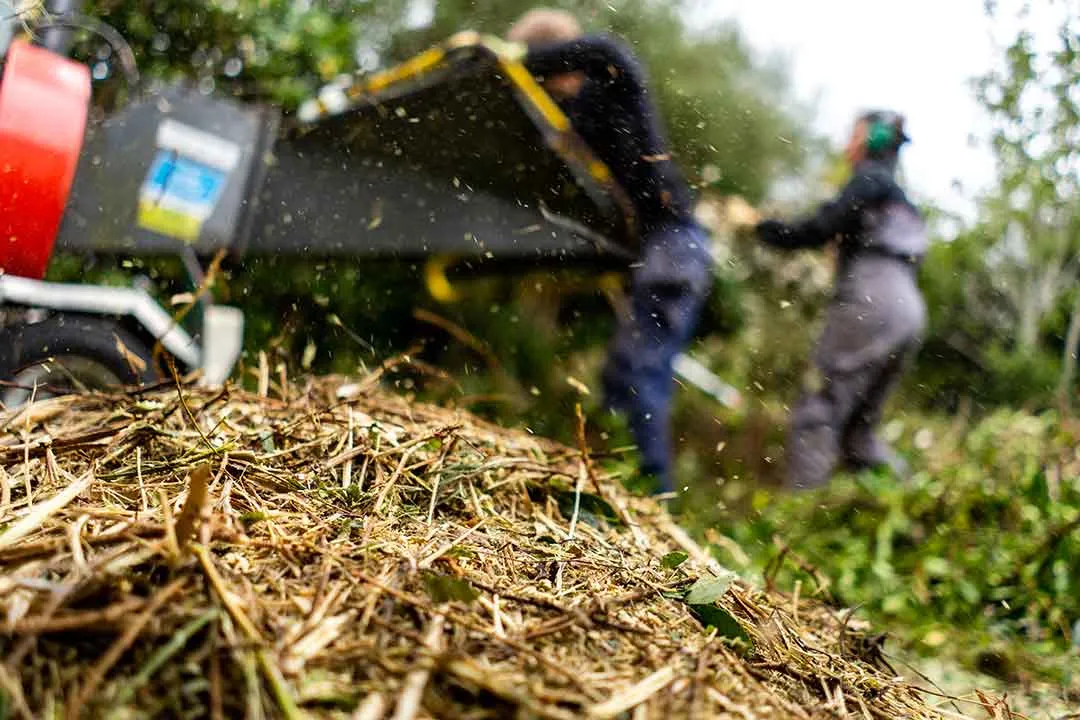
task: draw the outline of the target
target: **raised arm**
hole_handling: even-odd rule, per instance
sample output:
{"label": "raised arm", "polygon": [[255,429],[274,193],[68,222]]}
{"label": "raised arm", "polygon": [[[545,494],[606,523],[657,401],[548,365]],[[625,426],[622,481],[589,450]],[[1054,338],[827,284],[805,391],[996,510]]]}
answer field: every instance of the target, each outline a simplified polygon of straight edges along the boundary
{"label": "raised arm", "polygon": [[850,181],[836,198],[822,204],[813,215],[793,223],[787,223],[776,220],[767,220],[757,225],[757,233],[763,242],[779,249],[794,250],[821,247],[839,234],[855,233],[858,229],[860,214],[864,208],[882,203],[896,192],[903,193],[887,175],[876,172],[861,172]]}

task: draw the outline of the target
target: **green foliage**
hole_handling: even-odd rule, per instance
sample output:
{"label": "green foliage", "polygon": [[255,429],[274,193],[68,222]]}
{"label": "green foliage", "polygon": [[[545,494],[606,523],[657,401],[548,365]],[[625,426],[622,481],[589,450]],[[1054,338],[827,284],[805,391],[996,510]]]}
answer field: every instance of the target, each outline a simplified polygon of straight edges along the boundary
{"label": "green foliage", "polygon": [[920,283],[929,309],[929,329],[907,389],[912,398],[937,409],[955,410],[965,397],[986,408],[1000,405],[1044,407],[1050,403],[1061,376],[1062,340],[1070,320],[1072,293],[1066,293],[1043,316],[1037,326],[1036,344],[1025,349],[1021,347],[1016,332],[1011,301],[986,265],[987,249],[983,230],[977,229],[959,234],[953,241],[934,244],[921,271]]}
{"label": "green foliage", "polygon": [[985,356],[988,368],[988,384],[973,388],[972,395],[985,407],[1007,405],[1041,408],[1046,406],[1058,383],[1060,371],[1060,362],[1056,356],[1045,353],[1022,354],[1012,350],[1003,349],[1000,345],[992,345],[987,349]]}
{"label": "green foliage", "polygon": [[978,220],[950,241],[936,244],[922,268],[922,283],[930,313],[930,327],[911,390],[933,406],[955,409],[965,397],[988,407],[1000,403],[1045,407],[1055,396],[1067,400],[1077,389],[1072,356],[1080,339],[1080,307],[1074,292],[1080,266],[1080,215],[1077,200],[1080,184],[1077,134],[1080,130],[1080,106],[1075,92],[1076,60],[1080,51],[1074,15],[1059,5],[1045,17],[1053,18],[1052,34],[1037,39],[1025,13],[1007,19],[1020,28],[998,62],[974,82],[975,95],[991,121],[989,148],[996,162],[997,179],[980,199]]}
{"label": "green foliage", "polygon": [[711,604],[719,601],[731,586],[736,577],[733,572],[713,577],[703,577],[697,580],[690,588],[685,598],[686,602],[691,605],[702,605]]}
{"label": "green foliage", "polygon": [[[856,606],[924,651],[938,649],[945,631],[951,648],[972,663],[985,662],[985,653],[1003,642],[1018,654],[1045,655],[1064,654],[1070,646],[1071,626],[1080,615],[1080,481],[1080,424],[1060,420],[1052,413],[1035,415],[1001,409],[967,431],[944,422],[909,424],[904,437],[920,471],[908,486],[874,473],[838,480],[831,486],[815,493],[773,497],[747,518],[722,517],[720,528],[751,556],[753,566],[764,571],[777,556],[773,536],[781,537],[804,562],[784,564],[775,580],[787,588],[798,578],[810,586],[815,582],[802,568],[813,567],[829,582],[828,591],[842,605]],[[723,562],[732,559],[717,544]]]}
{"label": "green foliage", "polygon": [[554,489],[549,492],[555,498],[561,514],[568,519],[575,515],[575,508],[578,520],[596,527],[604,528],[610,525],[621,526],[621,521],[611,505],[598,496],[587,492],[577,493],[572,491]]}
{"label": "green foliage", "polygon": [[465,580],[433,572],[423,572],[423,581],[426,591],[433,602],[440,604],[455,601],[467,603],[471,603],[479,597],[479,593]]}
{"label": "green foliage", "polygon": [[[1049,11],[1053,36],[1037,38],[1026,11],[1011,19],[1020,28],[997,64],[975,81],[976,96],[991,121],[989,147],[996,161],[997,181],[980,199],[979,221],[952,243],[932,255],[927,270],[932,313],[931,357],[975,367],[990,386],[987,401],[1048,400],[1056,388],[1065,399],[1075,390],[1075,364],[1069,360],[1080,337],[1080,304],[1069,302],[1080,273],[1080,214],[1077,198],[1080,193],[1080,144],[1080,101],[1075,92],[1077,59],[1080,55],[1080,36],[1076,31],[1076,16],[1061,5]],[[1059,358],[1058,378],[1047,383],[1051,355]],[[1015,382],[1033,369],[1034,381]],[[1064,347],[1068,326],[1075,330]]]}
{"label": "green foliage", "polygon": [[750,643],[749,636],[736,619],[726,610],[716,603],[725,595],[737,576],[727,570],[722,575],[701,577],[690,587],[683,599],[689,606],[691,611],[706,628],[714,628],[720,637]]}
{"label": "green foliage", "polygon": [[[248,97],[273,101],[292,107],[317,90],[322,83],[354,68],[357,43],[378,52],[402,18],[407,3],[402,0],[335,1],[306,4],[285,0],[204,0],[180,3],[169,0],[92,0],[86,11],[117,27],[135,51],[141,71],[153,78],[172,80],[185,78],[198,83],[202,90],[218,89]],[[96,55],[96,49],[87,48],[86,55]]]}
{"label": "green foliage", "polygon": [[718,636],[731,640],[739,640],[750,643],[749,636],[736,619],[726,610],[714,604],[699,604],[690,606],[691,611],[706,629],[711,628],[716,629]]}
{"label": "green foliage", "polygon": [[702,311],[697,330],[698,336],[721,336],[728,337],[736,335],[746,327],[747,321],[746,294],[747,288],[725,268],[720,268],[716,272],[711,292]]}
{"label": "green foliage", "polygon": [[688,554],[680,551],[676,551],[666,554],[661,560],[661,566],[666,569],[672,570],[678,567],[688,559]]}

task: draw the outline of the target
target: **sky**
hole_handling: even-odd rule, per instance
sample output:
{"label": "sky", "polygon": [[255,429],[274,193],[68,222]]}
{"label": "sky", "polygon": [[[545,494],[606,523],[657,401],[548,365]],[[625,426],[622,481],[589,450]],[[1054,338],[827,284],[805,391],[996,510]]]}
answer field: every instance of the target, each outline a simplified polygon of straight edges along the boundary
{"label": "sky", "polygon": [[985,149],[971,146],[968,136],[985,134],[986,121],[974,100],[968,79],[989,69],[995,58],[990,22],[984,15],[983,0],[729,0],[702,0],[688,19],[692,23],[725,20],[736,21],[753,47],[762,54],[780,53],[788,59],[797,96],[804,101],[815,101],[817,129],[838,144],[842,143],[858,111],[880,106],[904,112],[913,142],[904,149],[903,164],[910,193],[969,218],[973,215],[972,196],[993,179],[993,160]]}

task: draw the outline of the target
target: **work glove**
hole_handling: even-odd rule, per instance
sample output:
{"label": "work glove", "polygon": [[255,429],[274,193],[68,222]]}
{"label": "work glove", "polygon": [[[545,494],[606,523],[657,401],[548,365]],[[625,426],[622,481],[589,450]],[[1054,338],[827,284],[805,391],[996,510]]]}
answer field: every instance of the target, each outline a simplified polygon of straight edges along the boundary
{"label": "work glove", "polygon": [[747,203],[743,197],[738,195],[729,198],[726,203],[725,210],[725,214],[727,219],[734,227],[739,229],[754,226],[761,221],[761,215],[757,210]]}

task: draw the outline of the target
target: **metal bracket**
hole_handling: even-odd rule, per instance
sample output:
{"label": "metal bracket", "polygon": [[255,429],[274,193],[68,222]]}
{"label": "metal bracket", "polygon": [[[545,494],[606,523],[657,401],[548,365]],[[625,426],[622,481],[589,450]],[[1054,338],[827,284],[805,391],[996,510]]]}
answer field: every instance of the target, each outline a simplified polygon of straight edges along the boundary
{"label": "metal bracket", "polygon": [[193,338],[162,308],[144,291],[136,289],[91,285],[78,285],[34,280],[3,274],[0,278],[0,302],[53,310],[103,315],[131,316],[174,356],[190,368],[199,367],[203,351]]}

